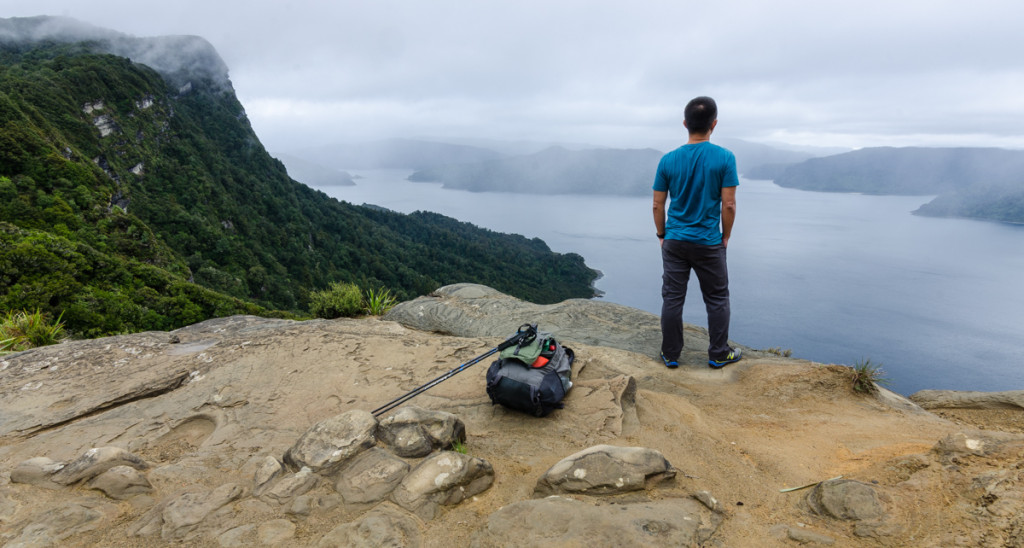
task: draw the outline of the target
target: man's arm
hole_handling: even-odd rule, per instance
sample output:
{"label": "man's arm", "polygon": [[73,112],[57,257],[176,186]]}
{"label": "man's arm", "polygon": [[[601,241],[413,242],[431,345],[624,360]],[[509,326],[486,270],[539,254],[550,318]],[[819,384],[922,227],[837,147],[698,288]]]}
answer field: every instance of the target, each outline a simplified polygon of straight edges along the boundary
{"label": "man's arm", "polygon": [[656,234],[661,236],[660,241],[663,242],[663,237],[665,233],[666,215],[666,205],[668,193],[664,191],[653,191],[653,217],[656,230]]}
{"label": "man's arm", "polygon": [[726,187],[721,189],[722,203],[722,211],[721,217],[723,236],[723,246],[727,247],[730,237],[736,214],[736,186]]}

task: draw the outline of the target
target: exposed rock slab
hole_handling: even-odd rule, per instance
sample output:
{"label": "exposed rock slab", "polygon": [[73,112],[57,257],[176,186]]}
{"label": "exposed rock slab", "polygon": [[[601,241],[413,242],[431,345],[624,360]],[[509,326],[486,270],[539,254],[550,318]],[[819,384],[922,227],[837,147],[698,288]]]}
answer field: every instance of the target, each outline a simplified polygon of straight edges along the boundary
{"label": "exposed rock slab", "polygon": [[[493,407],[483,390],[484,366],[459,374],[416,398],[416,405],[428,411],[449,411],[464,423],[468,453],[482,459],[496,472],[482,496],[468,495],[473,485],[430,492],[439,475],[422,476],[427,504],[400,509],[392,502],[348,502],[335,489],[371,453],[416,467],[418,457],[397,457],[388,444],[374,438],[373,446],[313,473],[318,479],[309,489],[284,489],[298,470],[296,460],[286,470],[280,460],[312,426],[351,411],[372,409],[493,347],[527,318],[513,318],[496,336],[444,336],[410,329],[389,320],[285,321],[247,317],[210,320],[172,333],[148,333],[92,341],[73,341],[0,359],[0,545],[122,546],[252,546],[260,542],[260,526],[283,519],[294,525],[294,536],[279,522],[283,545],[314,545],[342,523],[340,545],[467,545],[487,523],[486,517],[531,497],[532,483],[562,457],[601,444],[659,450],[669,462],[685,464],[686,477],[659,484],[657,490],[628,492],[613,499],[585,496],[580,503],[613,525],[625,506],[656,498],[659,504],[683,505],[677,514],[701,515],[695,541],[707,546],[771,546],[778,541],[858,546],[866,541],[895,546],[1019,545],[1024,538],[1024,514],[1019,466],[1024,438],[990,430],[961,432],[963,427],[912,407],[903,408],[851,393],[844,369],[751,352],[742,362],[723,370],[708,370],[700,330],[687,328],[687,346],[700,366],[667,370],[651,355],[570,340],[578,356],[566,408],[542,420]],[[779,489],[841,474],[869,484],[878,494],[888,513],[883,519],[845,520],[810,515],[801,495],[778,493]],[[51,480],[59,468],[77,460],[92,447],[115,447],[141,459],[149,468],[118,464],[93,476],[92,470],[64,486]],[[627,316],[591,319],[580,302],[580,316],[566,315],[564,325],[590,332],[592,340],[646,339]],[[153,492],[132,495],[120,502],[92,486],[129,466],[152,484]],[[645,533],[660,545],[686,544],[671,519],[649,521]],[[547,522],[520,522],[514,546],[546,538]],[[482,289],[462,300],[468,315],[481,305],[515,301]],[[772,537],[771,526],[784,523],[789,530],[811,520],[816,535]],[[270,489],[283,489],[279,501],[263,497]],[[264,541],[275,542],[273,526],[263,528]],[[216,485],[235,485],[208,499]],[[403,474],[383,471],[386,484]],[[441,504],[458,497],[472,497],[458,505]],[[658,514],[658,509],[638,513],[638,520]],[[380,511],[394,512],[394,520],[381,518]],[[588,532],[565,533],[589,540]]]}
{"label": "exposed rock slab", "polygon": [[77,534],[95,530],[107,523],[116,515],[116,508],[112,505],[92,502],[83,504],[75,503],[67,503],[48,510],[35,517],[33,521],[22,528],[20,535],[4,545],[7,548],[19,548],[57,546],[64,544],[65,540]]}
{"label": "exposed rock slab", "polygon": [[1024,409],[1024,390],[992,392],[939,390],[921,390],[911,395],[910,399],[915,403],[925,409],[959,408],[966,409],[992,409],[1003,408]]}

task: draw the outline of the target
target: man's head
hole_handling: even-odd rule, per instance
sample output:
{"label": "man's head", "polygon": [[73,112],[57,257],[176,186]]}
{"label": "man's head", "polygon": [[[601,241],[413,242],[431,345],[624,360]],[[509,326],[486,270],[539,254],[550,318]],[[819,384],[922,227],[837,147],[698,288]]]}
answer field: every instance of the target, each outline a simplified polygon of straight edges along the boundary
{"label": "man's head", "polygon": [[690,134],[703,134],[708,132],[713,129],[717,116],[717,106],[715,102],[711,97],[701,96],[693,99],[685,106],[684,115],[685,124]]}

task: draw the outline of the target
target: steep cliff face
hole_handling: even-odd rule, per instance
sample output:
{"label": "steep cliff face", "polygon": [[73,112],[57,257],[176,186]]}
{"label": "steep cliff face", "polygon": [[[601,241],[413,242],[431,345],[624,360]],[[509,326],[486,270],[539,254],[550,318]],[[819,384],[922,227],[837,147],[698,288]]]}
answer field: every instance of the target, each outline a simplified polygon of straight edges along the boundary
{"label": "steep cliff face", "polygon": [[[0,259],[6,266],[0,282],[0,308],[40,308],[64,316],[74,330],[87,334],[171,328],[225,313],[258,313],[256,306],[301,312],[310,292],[339,279],[370,287],[387,286],[403,298],[425,293],[445,283],[464,279],[488,284],[541,303],[592,295],[590,284],[596,276],[577,254],[553,254],[542,242],[486,231],[433,214],[403,215],[340,203],[289,178],[282,164],[266,153],[232,90],[223,61],[206,41],[195,37],[135,38],[59,19],[0,20],[0,191],[4,241]],[[64,282],[54,283],[53,272],[69,272]]]}

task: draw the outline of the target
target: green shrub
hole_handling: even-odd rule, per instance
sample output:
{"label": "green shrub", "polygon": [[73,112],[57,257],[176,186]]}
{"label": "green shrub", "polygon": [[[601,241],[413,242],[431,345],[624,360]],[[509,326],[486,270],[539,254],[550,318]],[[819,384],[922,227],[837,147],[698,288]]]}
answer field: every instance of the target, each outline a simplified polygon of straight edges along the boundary
{"label": "green shrub", "polygon": [[366,306],[366,313],[377,316],[385,314],[396,304],[397,300],[390,290],[383,287],[376,290],[372,289],[367,289],[365,298]]}
{"label": "green shrub", "polygon": [[15,352],[57,343],[65,337],[64,325],[59,316],[56,321],[51,322],[37,309],[33,314],[23,311],[8,311],[0,324],[0,353]]}
{"label": "green shrub", "polygon": [[310,312],[316,317],[327,319],[332,319],[340,317],[354,317],[363,311],[363,304],[362,292],[359,287],[350,283],[332,282],[327,289],[310,293]]}

